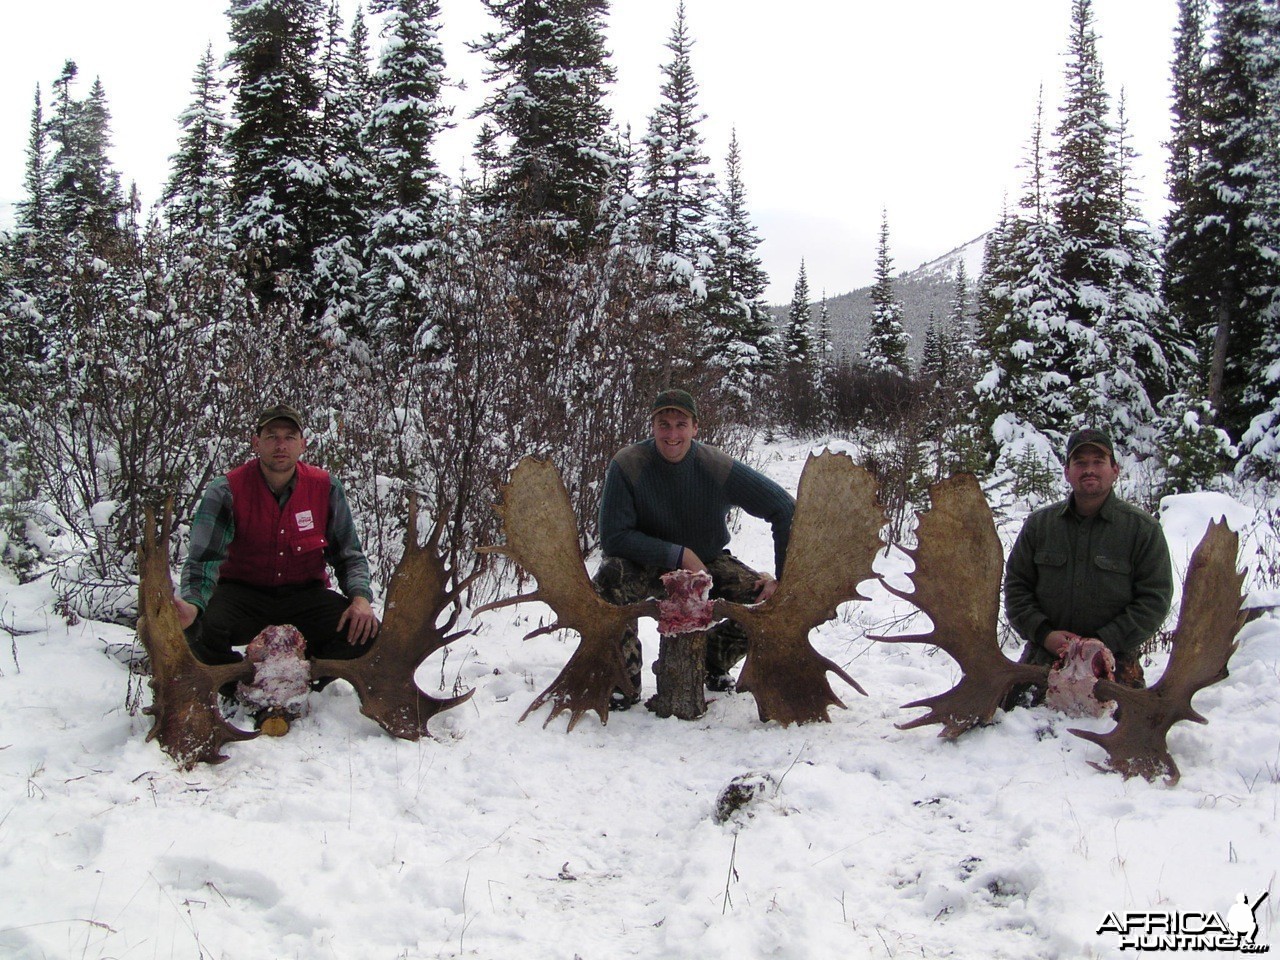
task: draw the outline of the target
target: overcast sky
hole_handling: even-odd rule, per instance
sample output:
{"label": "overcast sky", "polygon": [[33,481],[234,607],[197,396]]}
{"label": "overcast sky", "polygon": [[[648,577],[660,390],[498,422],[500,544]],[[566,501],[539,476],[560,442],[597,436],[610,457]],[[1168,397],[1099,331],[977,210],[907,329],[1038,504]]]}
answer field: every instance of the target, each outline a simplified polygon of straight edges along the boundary
{"label": "overcast sky", "polygon": [[[813,298],[843,293],[871,282],[882,207],[887,210],[895,271],[908,270],[980,235],[997,220],[1005,196],[1016,203],[1039,89],[1044,86],[1046,126],[1057,126],[1070,18],[1069,0],[685,0],[707,149],[716,176],[722,176],[730,131],[737,130],[750,209],[763,241],[760,253],[771,279],[770,302],[788,302],[804,257]],[[148,206],[156,199],[178,137],[177,116],[191,98],[191,73],[209,42],[220,56],[226,49],[226,0],[49,0],[18,5],[4,13],[10,43],[0,64],[0,205],[19,198],[33,91],[39,83],[46,97],[66,58],[78,62],[83,96],[96,75],[104,84],[113,116],[114,158],[126,181],[136,180]],[[1153,223],[1165,214],[1164,148],[1169,126],[1169,66],[1177,0],[1093,0],[1105,82],[1114,100],[1124,88],[1143,197]],[[618,77],[612,97],[615,118],[641,134],[656,103],[677,0],[612,0],[608,39]],[[464,162],[475,130],[468,116],[482,95],[482,59],[464,48],[489,25],[480,0],[440,0],[449,76],[469,86],[448,91],[459,126],[440,145],[442,166],[453,173]]]}

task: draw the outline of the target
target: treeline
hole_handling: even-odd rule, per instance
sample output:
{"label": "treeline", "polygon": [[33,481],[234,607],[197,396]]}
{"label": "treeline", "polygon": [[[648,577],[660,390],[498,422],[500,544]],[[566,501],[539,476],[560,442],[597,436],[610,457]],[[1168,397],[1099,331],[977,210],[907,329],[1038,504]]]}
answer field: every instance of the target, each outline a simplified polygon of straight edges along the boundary
{"label": "treeline", "polygon": [[[1042,106],[1037,112],[1025,159],[1024,191],[988,236],[982,270],[973,289],[961,270],[949,315],[932,319],[918,368],[909,364],[900,303],[894,297],[886,217],[881,230],[868,339],[857,356],[834,354],[825,302],[813,309],[802,263],[785,330],[784,355],[792,386],[788,420],[801,429],[855,431],[867,423],[904,435],[900,460],[925,464],[924,474],[962,467],[1052,476],[1065,434],[1085,422],[1108,429],[1129,454],[1160,461],[1163,493],[1200,488],[1227,471],[1244,478],[1280,478],[1280,11],[1269,0],[1182,0],[1172,63],[1173,123],[1168,177],[1172,209],[1160,232],[1144,222],[1135,194],[1123,93],[1113,101],[1104,85],[1091,0],[1072,0],[1065,89],[1056,126],[1049,130]],[[877,405],[896,411],[888,425],[874,413]]]}
{"label": "treeline", "polygon": [[406,491],[420,491],[430,515],[446,519],[453,562],[464,572],[478,562],[472,547],[493,540],[493,488],[521,455],[551,456],[564,474],[582,521],[582,547],[591,548],[600,478],[611,453],[636,436],[655,390],[674,383],[696,391],[704,408],[703,438],[736,448],[759,426],[852,435],[864,444],[901,516],[929,479],[957,469],[1049,471],[1063,434],[1083,419],[1109,427],[1132,453],[1162,455],[1175,482],[1188,485],[1229,467],[1275,476],[1280,425],[1280,345],[1277,341],[1277,18],[1267,0],[1183,0],[1175,66],[1174,210],[1162,246],[1136,213],[1122,109],[1112,110],[1097,61],[1090,0],[1074,0],[1067,97],[1051,148],[1038,118],[1027,161],[1027,194],[1001,218],[974,289],[962,273],[951,313],[935,322],[918,369],[910,367],[892,277],[887,215],[882,225],[870,339],[857,357],[834,354],[825,309],[813,316],[803,266],[786,329],[772,329],[736,137],[717,176],[705,151],[684,6],[677,11],[655,107],[641,136],[617,124],[603,101],[614,76],[603,37],[607,0],[483,0],[499,26],[472,46],[490,65],[470,171],[451,178],[440,169],[435,142],[451,119],[436,0],[375,0],[349,24],[320,0],[231,0],[227,61],[199,60],[161,202],[145,213],[109,161],[110,109],[101,83],[82,94],[73,62],[34,99],[17,227],[0,246],[0,462],[6,559],[20,567],[53,561],[68,609],[105,616],[130,607],[133,554],[143,504],[173,498],[179,535],[205,482],[245,456],[249,418],[262,405],[287,399],[308,414],[312,458],[342,477],[384,578],[399,551]]}
{"label": "treeline", "polygon": [[76,64],[68,62],[46,97],[37,87],[27,151],[25,194],[0,267],[3,352],[2,444],[7,556],[14,563],[55,560],[60,590],[74,609],[101,615],[129,607],[132,554],[143,504],[173,497],[179,532],[207,480],[245,455],[249,419],[262,404],[287,399],[307,412],[313,458],[344,479],[384,576],[399,551],[407,489],[421,491],[430,515],[446,518],[453,562],[464,572],[478,562],[473,546],[493,540],[495,485],[525,453],[555,458],[580,510],[583,547],[591,547],[600,478],[613,451],[636,436],[657,388],[685,384],[705,398],[704,434],[734,447],[767,366],[772,343],[736,140],[717,179],[705,154],[683,7],[677,13],[655,108],[642,138],[616,126],[603,101],[613,75],[603,37],[606,0],[485,1],[499,26],[473,47],[489,60],[489,88],[471,174],[452,180],[439,169],[434,143],[449,120],[438,5],[432,0],[376,0],[349,25],[317,0],[235,0],[228,11],[231,47],[222,70],[208,52],[197,65],[163,199],[145,216],[108,159],[111,114],[101,83],[80,95]]}

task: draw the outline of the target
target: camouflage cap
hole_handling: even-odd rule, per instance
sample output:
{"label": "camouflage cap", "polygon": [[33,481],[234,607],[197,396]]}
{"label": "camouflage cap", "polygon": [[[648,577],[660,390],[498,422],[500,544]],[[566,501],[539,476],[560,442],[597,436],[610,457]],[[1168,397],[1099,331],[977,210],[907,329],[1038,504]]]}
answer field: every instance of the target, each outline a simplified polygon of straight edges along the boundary
{"label": "camouflage cap", "polygon": [[283,404],[278,404],[264,409],[257,415],[255,432],[259,432],[271,421],[280,419],[290,421],[297,427],[300,433],[304,430],[302,417],[293,407]]}

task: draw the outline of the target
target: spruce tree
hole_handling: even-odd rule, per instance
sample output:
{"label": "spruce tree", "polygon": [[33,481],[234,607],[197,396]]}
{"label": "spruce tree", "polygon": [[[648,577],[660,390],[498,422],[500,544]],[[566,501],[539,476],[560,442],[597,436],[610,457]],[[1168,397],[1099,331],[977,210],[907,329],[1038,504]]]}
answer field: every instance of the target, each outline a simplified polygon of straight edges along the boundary
{"label": "spruce tree", "polygon": [[373,336],[382,336],[386,343],[434,348],[424,268],[438,251],[437,209],[446,197],[446,187],[433,155],[435,140],[448,122],[449,111],[441,102],[445,63],[439,36],[439,6],[436,0],[375,0],[371,11],[385,15],[383,34],[386,40],[379,63],[372,77],[376,100],[363,137],[370,150],[375,184],[370,208],[365,283],[368,322]]}
{"label": "spruce tree", "polygon": [[666,46],[673,58],[664,65],[660,103],[650,118],[646,137],[647,157],[644,179],[644,214],[655,246],[664,259],[664,268],[673,281],[686,291],[685,296],[691,301],[698,298],[710,246],[707,236],[714,182],[704,150],[700,125],[706,118],[697,104],[698,88],[692,71],[691,52],[694,42],[689,35],[683,0]]}
{"label": "spruce tree", "polygon": [[1195,339],[1210,402],[1219,417],[1218,424],[1234,438],[1242,438],[1255,418],[1269,409],[1268,392],[1276,388],[1267,380],[1277,278],[1277,197],[1280,178],[1276,131],[1277,73],[1280,62],[1280,37],[1277,33],[1275,5],[1267,0],[1220,0],[1203,81],[1203,106],[1198,116],[1204,149],[1185,197],[1172,214],[1168,246],[1171,291],[1188,333]]}
{"label": "spruce tree", "polygon": [[48,131],[51,153],[48,169],[48,215],[51,228],[62,237],[78,232],[93,248],[120,238],[122,220],[127,208],[118,172],[113,167],[107,153],[110,146],[110,114],[102,84],[96,79],[84,100],[77,100],[71,91],[78,72],[75,62],[67,61],[59,78],[54,85],[55,96]]}
{"label": "spruce tree", "polygon": [[18,202],[16,210],[17,229],[19,234],[34,239],[42,236],[46,227],[48,196],[48,140],[40,88],[37,84],[34,96],[24,174],[24,199]]}
{"label": "spruce tree", "polygon": [[[1165,221],[1163,296],[1179,327],[1195,338],[1203,339],[1204,331],[1212,326],[1212,286],[1202,272],[1212,258],[1209,238],[1196,229],[1196,210],[1207,207],[1207,199],[1198,195],[1203,186],[1199,176],[1206,148],[1204,118],[1206,88],[1205,73],[1207,0],[1179,0],[1179,17],[1175,35],[1172,69],[1172,121],[1167,178],[1170,208]],[[1200,353],[1207,361],[1210,352],[1200,344]]]}
{"label": "spruce tree", "polygon": [[233,116],[236,121],[227,138],[232,160],[231,177],[232,228],[239,247],[249,252],[259,293],[270,300],[294,284],[307,284],[317,239],[314,218],[317,198],[324,188],[325,172],[316,157],[315,122],[320,93],[313,60],[319,44],[320,0],[232,0],[229,10],[231,47],[226,60],[232,68]]}
{"label": "spruce tree", "polygon": [[998,445],[1027,431],[1065,435],[1071,424],[1068,364],[1082,337],[1082,324],[1067,317],[1071,294],[1061,274],[1063,243],[1047,200],[1042,104],[1038,103],[1033,130],[1022,167],[1028,172],[1016,215],[1006,214],[984,253],[984,273],[979,288],[980,373],[976,388],[982,403],[981,424],[990,428]]}
{"label": "spruce tree", "polygon": [[507,147],[500,171],[490,189],[489,206],[516,220],[553,223],[570,234],[589,235],[594,229],[614,163],[605,95],[614,78],[603,36],[608,0],[482,0],[500,26],[472,48],[489,57],[488,80],[496,87],[479,111],[504,135]]}
{"label": "spruce tree", "polygon": [[1240,393],[1240,414],[1251,419],[1240,439],[1244,454],[1240,470],[1246,475],[1280,478],[1280,254],[1280,135],[1280,11],[1274,2],[1260,2],[1228,19],[1234,29],[1237,23],[1249,55],[1248,66],[1262,100],[1256,107],[1254,123],[1248,126],[1246,149],[1255,179],[1251,201],[1255,214],[1249,226],[1255,237],[1243,247],[1244,274],[1252,278],[1246,309],[1252,322],[1241,323],[1245,333],[1251,327],[1260,330],[1256,344],[1244,357],[1244,385]]}
{"label": "spruce tree", "polygon": [[907,350],[909,337],[902,324],[903,308],[894,291],[892,275],[892,259],[889,252],[889,232],[887,211],[883,211],[877,251],[875,279],[870,295],[872,307],[867,341],[861,355],[862,362],[869,369],[876,372],[888,372],[903,376],[909,373]]}
{"label": "spruce tree", "polygon": [[317,245],[314,263],[314,282],[325,338],[338,343],[366,336],[358,287],[365,268],[366,234],[374,180],[362,136],[369,120],[367,64],[359,44],[346,40],[338,0],[332,0],[327,16],[319,72],[321,82],[320,111],[316,126],[316,156],[325,173],[323,187],[317,195],[315,217]]}
{"label": "spruce tree", "polygon": [[806,375],[811,372],[813,364],[813,350],[811,333],[812,311],[805,262],[802,258],[789,310],[783,349],[783,359],[788,373]]}
{"label": "spruce tree", "polygon": [[165,218],[175,230],[188,234],[211,236],[219,233],[225,222],[228,187],[228,160],[225,143],[229,125],[222,111],[223,94],[210,45],[199,61],[192,79],[192,101],[178,118],[181,131],[177,151],[170,157],[170,175],[161,196],[161,204]]}
{"label": "spruce tree", "polygon": [[1097,47],[1092,0],[1074,0],[1065,81],[1066,97],[1057,131],[1057,145],[1052,154],[1056,184],[1054,207],[1062,244],[1061,277],[1071,293],[1067,306],[1071,319],[1090,329],[1115,277],[1111,252],[1116,248],[1121,204],[1115,188],[1117,176],[1113,145],[1114,131],[1108,118],[1109,108]]}
{"label": "spruce tree", "polygon": [[763,297],[769,281],[756,251],[761,241],[750,219],[742,175],[740,150],[735,132],[731,135],[723,190],[718,192],[715,213],[715,226],[719,241],[713,248],[708,280],[707,298],[702,310],[714,328],[723,332],[718,351],[726,368],[726,388],[743,402],[749,400],[763,373],[769,366],[773,349],[770,318]]}

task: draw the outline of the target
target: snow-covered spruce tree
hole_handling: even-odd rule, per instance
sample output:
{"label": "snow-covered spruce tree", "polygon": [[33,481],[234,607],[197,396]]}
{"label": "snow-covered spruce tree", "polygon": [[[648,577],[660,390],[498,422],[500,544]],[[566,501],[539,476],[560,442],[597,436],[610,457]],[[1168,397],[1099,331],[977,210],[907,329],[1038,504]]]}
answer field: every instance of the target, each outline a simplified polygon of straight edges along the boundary
{"label": "snow-covered spruce tree", "polygon": [[787,323],[783,344],[783,362],[789,372],[797,372],[806,376],[812,371],[813,355],[811,330],[812,320],[812,307],[805,262],[802,258],[789,309]]}
{"label": "snow-covered spruce tree", "polygon": [[1065,79],[1066,96],[1057,130],[1057,144],[1051,152],[1054,177],[1054,214],[1062,244],[1059,272],[1070,297],[1065,304],[1070,319],[1084,331],[1093,330],[1113,285],[1121,201],[1116,188],[1118,177],[1114,147],[1115,140],[1097,47],[1092,0],[1073,0]]}
{"label": "snow-covered spruce tree", "polygon": [[1156,453],[1155,408],[1150,396],[1163,397],[1172,386],[1168,351],[1177,351],[1179,338],[1162,301],[1158,245],[1143,217],[1129,173],[1134,153],[1129,145],[1123,92],[1116,115],[1116,190],[1120,212],[1116,247],[1111,257],[1113,273],[1107,296],[1096,313],[1094,326],[1081,344],[1080,381],[1075,385],[1079,422],[1092,424],[1125,439],[1123,445],[1133,453]]}
{"label": "snow-covered spruce tree", "polygon": [[317,233],[314,221],[316,198],[324,187],[325,171],[317,160],[315,119],[320,100],[314,58],[318,47],[322,0],[232,0],[227,13],[230,22],[228,63],[232,69],[233,115],[235,122],[227,138],[232,160],[231,179],[232,230],[238,247],[247,253],[256,291],[267,302],[284,295],[293,300],[307,300]]}
{"label": "snow-covered spruce tree", "polygon": [[643,191],[641,185],[642,169],[641,146],[633,139],[631,125],[627,124],[615,133],[613,152],[615,162],[612,176],[607,186],[601,213],[601,225],[612,243],[619,245],[644,243],[646,229],[640,197]]}
{"label": "snow-covered spruce tree", "polygon": [[1258,37],[1254,49],[1254,63],[1260,82],[1269,93],[1270,115],[1263,118],[1262,126],[1270,128],[1271,150],[1260,159],[1271,162],[1264,177],[1266,230],[1270,234],[1272,255],[1269,273],[1264,275],[1256,290],[1257,300],[1266,303],[1261,318],[1264,331],[1252,361],[1254,375],[1245,397],[1246,408],[1261,407],[1240,440],[1245,453],[1239,469],[1245,475],[1280,478],[1280,253],[1280,191],[1280,70],[1276,61],[1280,54],[1280,10],[1273,2],[1259,7],[1257,19]]}
{"label": "snow-covered spruce tree", "polygon": [[991,432],[994,466],[1021,452],[1008,447],[1010,442],[1020,445],[1027,432],[1050,432],[1063,439],[1071,418],[1065,357],[1079,339],[1079,324],[1067,319],[1068,292],[1059,273],[1062,239],[1050,215],[1044,160],[1042,107],[1039,102],[1023,168],[1028,172],[1017,215],[1006,213],[984,252],[984,270],[978,294],[979,378],[975,386],[980,404],[980,425]]}
{"label": "snow-covered spruce tree", "polygon": [[906,377],[909,373],[909,362],[907,356],[909,337],[902,324],[902,306],[894,291],[892,275],[892,259],[889,252],[889,230],[887,212],[883,210],[877,252],[875,277],[870,296],[872,307],[867,341],[861,353],[861,361],[872,373],[893,373]]}
{"label": "snow-covered spruce tree", "polygon": [[818,389],[817,368],[813,338],[813,311],[805,261],[802,259],[781,338],[780,362],[775,374],[776,389],[772,391],[773,407],[771,414],[776,422],[798,432],[812,431],[821,419],[820,403],[822,399]]}
{"label": "snow-covered spruce tree", "polygon": [[1157,384],[1164,359],[1144,323],[1158,323],[1162,312],[1156,267],[1144,225],[1128,220],[1138,209],[1127,194],[1125,145],[1109,119],[1109,104],[1098,53],[1091,0],[1073,0],[1065,84],[1066,92],[1052,157],[1055,177],[1054,210],[1060,249],[1057,270],[1065,297],[1066,336],[1060,362],[1052,365],[1053,372],[1065,374],[1070,384],[1069,417],[1042,424],[1062,432],[1085,421],[1108,427],[1140,448],[1151,441],[1149,427],[1154,414],[1138,364],[1150,362]]}
{"label": "snow-covered spruce tree", "polygon": [[181,132],[177,151],[170,157],[170,174],[162,193],[160,203],[162,215],[170,227],[187,235],[211,238],[220,233],[226,222],[228,193],[229,160],[226,149],[226,140],[229,124],[222,110],[224,93],[216,72],[212,49],[208,47],[198,63],[192,78],[192,98],[190,104],[178,117]]}
{"label": "snow-covered spruce tree", "polygon": [[820,297],[812,344],[815,372],[815,383],[821,407],[824,411],[829,411],[831,406],[831,394],[837,361],[833,338],[830,311],[825,289]]}
{"label": "snow-covered spruce tree", "polygon": [[663,356],[663,378],[667,383],[683,385],[708,398],[717,397],[726,371],[716,346],[725,341],[725,333],[706,310],[708,275],[717,243],[712,222],[712,200],[715,184],[704,149],[700,124],[706,119],[697,102],[698,89],[693,74],[690,54],[693,47],[682,2],[666,46],[673,58],[661,68],[664,78],[659,103],[650,117],[644,143],[645,154],[640,235],[653,252],[656,270],[665,278],[670,311],[681,320],[681,332]]}
{"label": "snow-covered spruce tree", "polygon": [[479,111],[504,136],[505,153],[488,188],[485,206],[500,215],[528,222],[553,222],[569,239],[578,242],[596,229],[600,208],[615,162],[606,93],[614,78],[603,36],[608,0],[483,0],[484,5],[500,26],[472,48],[488,57],[487,79],[495,87]]}
{"label": "snow-covered spruce tree", "polygon": [[1188,383],[1186,389],[1167,394],[1159,403],[1156,425],[1159,431],[1158,448],[1165,467],[1164,481],[1159,492],[1161,496],[1200,491],[1209,488],[1215,478],[1221,476],[1223,465],[1235,459],[1237,451],[1224,431],[1213,425],[1213,409],[1207,400],[1198,395],[1194,385]]}
{"label": "snow-covered spruce tree", "polygon": [[1166,179],[1170,206],[1164,225],[1162,292],[1171,317],[1190,345],[1198,378],[1207,382],[1212,332],[1213,297],[1217,285],[1204,272],[1214,258],[1213,239],[1196,228],[1196,210],[1205,211],[1207,201],[1199,195],[1204,186],[1199,176],[1206,149],[1204,118],[1206,87],[1205,76],[1206,56],[1207,0],[1178,0],[1179,17],[1175,35],[1172,68],[1172,123]]}
{"label": "snow-covered spruce tree", "polygon": [[[354,339],[364,344],[369,333],[364,321],[360,282],[365,270],[364,259],[373,182],[367,151],[362,140],[370,110],[368,66],[363,39],[347,43],[338,1],[333,0],[327,15],[319,71],[321,85],[320,110],[316,127],[316,158],[325,171],[324,183],[316,198],[315,218],[317,242],[313,271],[315,293],[320,311],[320,334],[326,341],[343,346]],[[353,34],[359,39],[364,35],[357,29]],[[363,29],[362,16],[355,24]]]}
{"label": "snow-covered spruce tree", "polygon": [[643,215],[660,261],[660,269],[668,276],[684,307],[700,303],[705,298],[705,279],[712,242],[708,238],[714,182],[699,127],[706,118],[697,105],[698,88],[692,71],[691,52],[694,42],[689,34],[683,1],[678,6],[676,20],[666,45],[673,58],[660,69],[665,79],[661,87],[659,104],[650,118],[645,141],[647,152],[644,175]]}
{"label": "snow-covered spruce tree", "polygon": [[[1188,316],[1188,326],[1205,358],[1210,400],[1219,415],[1218,425],[1244,441],[1248,470],[1265,466],[1274,455],[1263,453],[1275,445],[1265,439],[1275,430],[1276,380],[1268,377],[1280,359],[1276,354],[1277,294],[1280,278],[1280,158],[1277,133],[1278,73],[1280,69],[1280,30],[1275,3],[1264,0],[1220,0],[1204,82],[1203,161],[1198,168],[1192,197],[1183,206],[1184,221],[1204,240],[1177,252],[1182,285],[1209,292],[1199,300],[1205,311]],[[1197,302],[1182,298],[1182,309],[1194,308]],[[1255,458],[1253,447],[1264,444]]]}
{"label": "snow-covered spruce tree", "polygon": [[718,191],[715,209],[715,226],[718,242],[712,249],[706,301],[702,309],[714,329],[721,331],[722,339],[715,347],[725,367],[723,390],[744,413],[748,410],[765,373],[772,368],[776,350],[770,317],[763,298],[769,281],[757,253],[761,241],[750,219],[742,176],[740,152],[736,132],[731,135],[723,190]]}
{"label": "snow-covered spruce tree", "polygon": [[447,198],[447,189],[432,152],[436,138],[448,122],[449,110],[441,101],[445,64],[439,36],[439,6],[436,0],[375,0],[371,11],[385,15],[383,27],[385,46],[373,76],[375,101],[364,136],[370,155],[375,183],[370,207],[364,283],[367,323],[380,352],[392,349],[402,352],[434,351],[429,297],[424,278],[425,266],[437,252],[436,208]]}
{"label": "snow-covered spruce tree", "polygon": [[969,282],[965,265],[962,259],[957,266],[953,299],[947,316],[939,321],[931,315],[918,374],[924,391],[921,397],[925,419],[924,430],[932,449],[935,480],[960,470],[978,471],[984,453],[983,432],[973,387],[977,372],[973,326],[969,311]]}
{"label": "snow-covered spruce tree", "polygon": [[48,168],[48,217],[51,230],[60,237],[78,233],[97,246],[119,239],[127,204],[121,188],[120,176],[111,163],[108,154],[110,143],[110,114],[102,84],[96,79],[84,100],[76,100],[71,89],[78,72],[74,62],[67,61],[59,78],[54,84],[54,99],[47,133],[51,152]]}
{"label": "snow-covered spruce tree", "polygon": [[20,236],[35,238],[41,236],[45,231],[48,214],[48,138],[43,109],[41,89],[37,84],[34,96],[24,170],[24,197],[16,205],[16,233]]}

